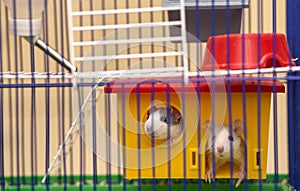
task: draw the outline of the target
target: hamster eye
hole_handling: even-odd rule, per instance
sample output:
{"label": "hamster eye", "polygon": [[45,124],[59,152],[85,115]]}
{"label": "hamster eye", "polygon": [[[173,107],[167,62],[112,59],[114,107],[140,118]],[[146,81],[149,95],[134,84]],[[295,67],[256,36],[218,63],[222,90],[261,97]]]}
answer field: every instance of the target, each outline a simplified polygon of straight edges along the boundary
{"label": "hamster eye", "polygon": [[167,123],[167,118],[165,117],[161,117],[160,120],[166,123]]}
{"label": "hamster eye", "polygon": [[212,135],[212,140],[215,140],[216,138],[215,134],[213,137]]}
{"label": "hamster eye", "polygon": [[233,137],[232,136],[228,136],[228,140],[233,141]]}

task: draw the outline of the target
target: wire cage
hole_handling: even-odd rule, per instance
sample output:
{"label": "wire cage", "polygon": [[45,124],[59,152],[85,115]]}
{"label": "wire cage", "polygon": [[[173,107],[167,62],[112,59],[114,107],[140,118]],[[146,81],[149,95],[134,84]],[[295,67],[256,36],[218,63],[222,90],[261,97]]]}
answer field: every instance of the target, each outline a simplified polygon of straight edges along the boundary
{"label": "wire cage", "polygon": [[299,156],[298,151],[299,103],[299,71],[298,62],[300,37],[297,31],[300,3],[296,0],[143,0],[120,1],[116,0],[52,0],[2,0],[0,4],[0,43],[0,184],[2,190],[237,190],[270,190],[283,191],[300,189]]}

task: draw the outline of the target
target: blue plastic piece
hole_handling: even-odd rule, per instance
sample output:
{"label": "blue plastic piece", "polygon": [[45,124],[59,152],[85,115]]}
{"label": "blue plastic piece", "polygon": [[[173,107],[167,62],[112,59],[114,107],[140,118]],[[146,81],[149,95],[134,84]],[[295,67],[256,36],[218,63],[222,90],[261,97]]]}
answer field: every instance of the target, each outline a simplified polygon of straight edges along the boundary
{"label": "blue plastic piece", "polygon": [[[292,186],[296,189],[300,189],[300,153],[296,151],[300,144],[300,118],[296,115],[299,115],[300,109],[300,98],[299,100],[300,92],[300,81],[288,81],[288,118],[289,152],[289,173],[291,186]],[[300,6],[300,0],[287,0],[287,37],[292,57],[297,58],[295,57],[300,57],[300,38],[299,34],[300,14],[299,10]],[[290,76],[300,76],[299,72],[294,73],[289,73]],[[299,61],[297,64],[299,67]]]}

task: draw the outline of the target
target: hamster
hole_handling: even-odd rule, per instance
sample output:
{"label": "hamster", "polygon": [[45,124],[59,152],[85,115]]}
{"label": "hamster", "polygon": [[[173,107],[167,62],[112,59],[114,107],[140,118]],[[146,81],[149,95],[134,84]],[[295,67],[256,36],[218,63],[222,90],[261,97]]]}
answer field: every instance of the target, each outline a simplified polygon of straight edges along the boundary
{"label": "hamster", "polygon": [[[214,152],[216,169],[220,168],[224,164],[231,161],[230,152],[230,142],[232,143],[233,155],[233,163],[239,166],[239,172],[236,174],[239,178],[235,186],[238,187],[243,180],[245,176],[244,165],[244,147],[245,143],[241,136],[242,136],[244,130],[243,123],[241,120],[238,119],[233,122],[232,136],[230,136],[229,130],[229,126],[215,126],[216,130],[214,140],[214,150],[212,149],[212,145],[213,140],[212,136],[210,136],[207,143],[206,162],[206,173],[205,180],[210,183],[213,176],[212,155],[213,150]],[[203,128],[211,132],[211,121],[207,121],[203,123]]]}
{"label": "hamster", "polygon": [[[155,139],[159,139],[163,140],[165,139],[171,141],[171,145],[175,142],[177,137],[181,134],[182,130],[181,119],[182,117],[180,112],[176,109],[172,107],[168,108],[162,107],[164,108],[156,108],[152,109],[151,114],[150,111],[147,119],[144,125],[144,129],[145,133]],[[171,116],[168,116],[168,109],[169,111],[169,115]],[[169,133],[169,138],[168,136]]]}

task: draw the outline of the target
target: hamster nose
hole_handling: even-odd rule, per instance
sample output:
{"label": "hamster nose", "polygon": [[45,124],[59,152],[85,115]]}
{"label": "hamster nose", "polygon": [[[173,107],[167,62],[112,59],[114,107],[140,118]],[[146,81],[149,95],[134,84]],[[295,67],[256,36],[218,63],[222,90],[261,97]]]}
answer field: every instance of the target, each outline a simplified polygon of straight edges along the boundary
{"label": "hamster nose", "polygon": [[152,126],[147,126],[149,127],[146,127],[148,132],[152,131]]}
{"label": "hamster nose", "polygon": [[222,146],[218,146],[217,149],[218,152],[221,153],[224,151],[224,147]]}

